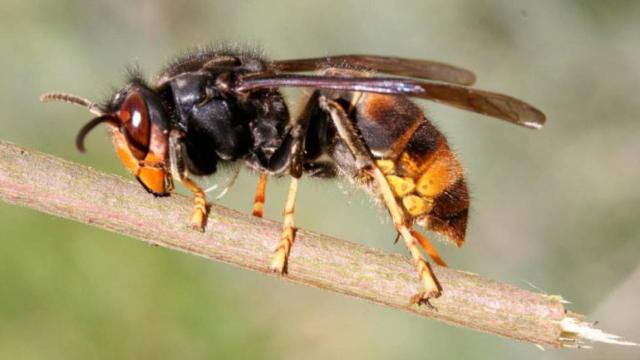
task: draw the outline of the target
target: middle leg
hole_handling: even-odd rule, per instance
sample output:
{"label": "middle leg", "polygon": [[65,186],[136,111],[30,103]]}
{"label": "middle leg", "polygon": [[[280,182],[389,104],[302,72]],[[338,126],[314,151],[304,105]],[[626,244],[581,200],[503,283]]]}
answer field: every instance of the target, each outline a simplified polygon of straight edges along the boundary
{"label": "middle leg", "polygon": [[295,204],[298,188],[298,183],[303,171],[303,161],[302,157],[304,150],[306,132],[308,128],[310,119],[315,109],[315,100],[318,94],[313,94],[307,103],[307,105],[292,127],[289,133],[292,139],[290,153],[289,174],[291,178],[283,215],[283,229],[280,241],[275,249],[270,266],[271,271],[279,274],[283,274],[287,272],[288,258],[295,239],[296,229],[294,220]]}
{"label": "middle leg", "polygon": [[283,213],[284,218],[283,225],[283,230],[280,241],[274,252],[270,267],[273,272],[280,274],[286,273],[288,257],[295,238],[296,230],[294,220],[295,203],[298,186],[298,178],[292,177],[291,180]]}

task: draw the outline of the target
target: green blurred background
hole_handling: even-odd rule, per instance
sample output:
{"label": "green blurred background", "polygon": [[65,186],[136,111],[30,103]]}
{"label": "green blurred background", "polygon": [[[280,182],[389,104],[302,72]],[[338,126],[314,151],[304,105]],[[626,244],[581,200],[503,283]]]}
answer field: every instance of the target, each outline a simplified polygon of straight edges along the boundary
{"label": "green blurred background", "polygon": [[[88,155],[79,155],[72,144],[76,132],[90,114],[72,106],[39,104],[38,94],[58,89],[101,100],[124,81],[124,67],[137,61],[153,76],[172,55],[196,45],[222,41],[260,45],[272,58],[293,58],[348,53],[371,53],[440,60],[470,68],[478,74],[478,87],[510,94],[531,102],[546,112],[549,125],[537,132],[430,103],[423,103],[457,150],[467,172],[473,198],[467,243],[461,250],[439,244],[451,266],[524,287],[565,296],[574,310],[586,313],[607,330],[640,342],[638,309],[640,237],[640,129],[638,125],[640,82],[640,2],[628,1],[315,1],[71,1],[34,1],[2,0],[0,7],[0,64],[1,68],[0,135],[2,139],[125,176],[104,132],[91,133]],[[416,316],[163,249],[87,226],[0,203],[0,359],[145,358],[384,359],[388,358],[437,359],[640,358],[639,350],[602,345],[591,351],[549,350],[427,320]],[[388,250],[406,253],[402,245],[392,246],[394,233],[385,215],[362,193],[327,182],[306,180],[302,184],[297,216],[298,226]],[[245,172],[220,204],[249,212],[256,178]],[[286,182],[272,182],[267,196],[267,217],[277,219],[281,210]],[[300,105],[295,97],[290,98],[293,111]]]}

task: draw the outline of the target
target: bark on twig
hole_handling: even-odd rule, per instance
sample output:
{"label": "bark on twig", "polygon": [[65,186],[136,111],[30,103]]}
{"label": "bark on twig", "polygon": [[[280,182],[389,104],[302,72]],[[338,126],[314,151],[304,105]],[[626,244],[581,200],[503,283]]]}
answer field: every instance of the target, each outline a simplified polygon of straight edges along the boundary
{"label": "bark on twig", "polygon": [[[142,190],[138,184],[51,156],[0,141],[0,198],[7,202],[32,208],[58,216],[103,228],[151,243],[269,274],[269,260],[281,230],[281,224],[213,205],[205,233],[198,233],[187,228],[185,220],[191,212],[191,199],[178,195],[167,198],[154,198]],[[434,307],[409,305],[409,298],[419,290],[414,267],[407,257],[300,230],[289,260],[288,274],[284,279],[352,296],[446,322],[511,338],[551,347],[579,347],[583,339],[622,343],[618,338],[599,332],[583,320],[583,316],[566,311],[561,297],[531,292],[460,271],[434,266],[434,270],[443,287],[443,296],[431,301]]]}

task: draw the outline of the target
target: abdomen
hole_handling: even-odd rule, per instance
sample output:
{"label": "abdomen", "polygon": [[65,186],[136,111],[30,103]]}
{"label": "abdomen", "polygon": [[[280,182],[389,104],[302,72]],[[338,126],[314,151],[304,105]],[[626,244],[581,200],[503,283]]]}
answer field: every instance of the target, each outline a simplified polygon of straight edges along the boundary
{"label": "abdomen", "polygon": [[421,109],[409,100],[403,97],[374,94],[364,94],[359,97],[354,114],[357,125],[379,166],[385,174],[397,199],[411,219],[428,229],[442,234],[459,246],[463,243],[465,237],[469,203],[468,190],[464,179],[462,167],[449,147],[446,139],[440,132],[425,116]]}

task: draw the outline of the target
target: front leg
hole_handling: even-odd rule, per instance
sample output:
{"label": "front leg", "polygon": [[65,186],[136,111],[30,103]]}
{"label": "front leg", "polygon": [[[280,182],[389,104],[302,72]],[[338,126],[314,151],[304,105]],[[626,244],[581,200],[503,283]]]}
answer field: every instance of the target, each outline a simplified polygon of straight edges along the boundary
{"label": "front leg", "polygon": [[208,213],[208,207],[205,193],[196,182],[191,179],[185,166],[182,144],[183,133],[178,130],[171,130],[169,138],[169,150],[171,166],[173,177],[178,179],[183,185],[193,193],[194,205],[190,221],[190,226],[195,230],[203,232],[205,226]]}

